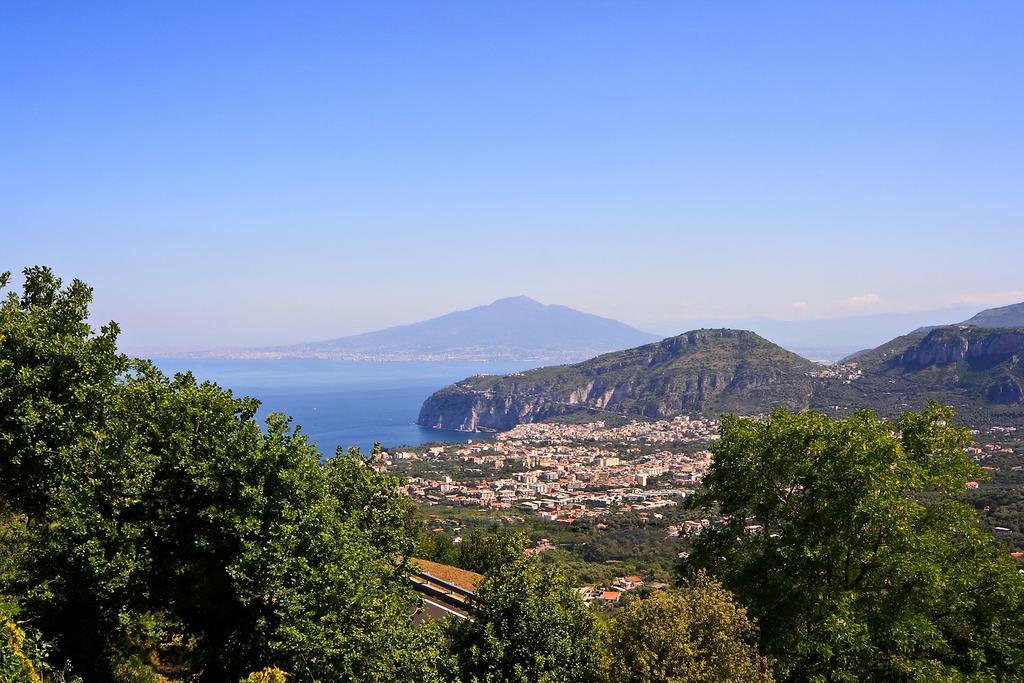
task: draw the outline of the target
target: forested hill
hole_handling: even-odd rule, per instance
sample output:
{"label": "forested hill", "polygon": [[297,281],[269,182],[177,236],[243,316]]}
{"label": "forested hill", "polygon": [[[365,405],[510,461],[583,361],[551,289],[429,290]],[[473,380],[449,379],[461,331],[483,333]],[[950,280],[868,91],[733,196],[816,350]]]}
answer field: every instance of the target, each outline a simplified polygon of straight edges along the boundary
{"label": "forested hill", "polygon": [[503,377],[475,376],[436,392],[423,403],[418,422],[424,426],[465,430],[505,430],[517,424],[590,411],[659,419],[684,414],[715,416],[723,413],[764,414],[781,405],[791,409],[811,407],[843,416],[865,407],[887,416],[921,406],[931,397],[955,407],[964,418],[976,424],[1024,421],[1024,328],[1002,329],[950,326],[915,332],[850,358],[845,364],[830,367],[817,365],[789,352],[751,332],[735,330],[697,330],[653,344],[598,357],[576,365],[550,367]]}
{"label": "forested hill", "polygon": [[815,384],[811,375],[819,366],[770,342],[752,332],[727,329],[701,329],[625,351],[606,354],[576,365],[556,366],[501,377],[475,376],[439,391],[426,400],[419,415],[419,424],[432,427],[467,430],[504,430],[522,422],[530,422],[587,410],[660,418],[685,413],[758,412],[766,405],[784,405],[796,409],[809,406]]}

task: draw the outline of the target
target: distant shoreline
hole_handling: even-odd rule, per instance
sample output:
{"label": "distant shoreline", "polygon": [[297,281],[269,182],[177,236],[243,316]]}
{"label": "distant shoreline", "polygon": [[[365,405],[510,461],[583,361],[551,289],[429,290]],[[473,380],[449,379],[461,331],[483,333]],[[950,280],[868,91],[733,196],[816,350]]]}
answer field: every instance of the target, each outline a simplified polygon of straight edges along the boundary
{"label": "distant shoreline", "polygon": [[128,354],[140,357],[153,357],[173,359],[259,360],[311,360],[373,362],[458,362],[481,363],[522,363],[555,364],[585,360],[596,354],[583,354],[540,356],[461,354],[426,354],[422,353],[368,354],[317,352],[304,353],[263,351],[184,352],[151,352],[144,351]]}

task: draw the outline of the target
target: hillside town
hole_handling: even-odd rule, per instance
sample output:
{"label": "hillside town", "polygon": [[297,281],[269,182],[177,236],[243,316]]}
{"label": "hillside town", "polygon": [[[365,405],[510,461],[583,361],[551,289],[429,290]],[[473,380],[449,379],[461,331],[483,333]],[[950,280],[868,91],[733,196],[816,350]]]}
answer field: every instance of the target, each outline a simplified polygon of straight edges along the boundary
{"label": "hillside town", "polygon": [[[568,524],[581,519],[633,513],[642,518],[662,519],[662,510],[683,500],[698,487],[710,463],[709,445],[718,438],[718,421],[681,416],[670,420],[632,421],[615,427],[603,421],[575,424],[553,422],[522,424],[491,439],[396,450],[382,454],[379,466],[403,478],[401,492],[422,505],[474,508],[529,515],[544,520]],[[967,482],[968,491],[979,491],[983,482],[999,476],[1001,467],[990,462],[995,455],[1011,459],[1010,474],[1016,475],[1024,466],[1015,461],[1016,427],[1004,426],[971,431],[976,444],[964,449],[979,464],[986,479]],[[995,507],[981,510],[984,521],[999,535],[1016,537],[1023,529],[1004,527]],[[686,521],[668,528],[670,536],[699,533],[709,524],[708,520]]]}
{"label": "hillside town", "polygon": [[476,506],[499,510],[520,510],[550,521],[570,523],[581,518],[631,512],[652,514],[685,498],[700,482],[709,464],[708,444],[718,438],[717,420],[681,418],[650,422],[633,421],[613,428],[601,421],[585,424],[536,423],[520,425],[490,441],[449,444],[382,454],[382,466],[405,477],[403,492],[425,505]]}

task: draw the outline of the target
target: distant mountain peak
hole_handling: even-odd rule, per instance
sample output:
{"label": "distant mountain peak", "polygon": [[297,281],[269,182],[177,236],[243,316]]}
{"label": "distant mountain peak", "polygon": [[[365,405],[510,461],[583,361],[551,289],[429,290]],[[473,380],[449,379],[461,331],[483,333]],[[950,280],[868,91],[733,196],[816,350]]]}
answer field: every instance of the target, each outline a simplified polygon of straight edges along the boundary
{"label": "distant mountain peak", "polygon": [[422,321],[361,334],[318,342],[290,346],[248,350],[232,353],[232,357],[315,358],[350,360],[447,360],[549,362],[577,361],[599,354],[655,341],[657,337],[619,322],[562,306],[542,304],[523,294]]}
{"label": "distant mountain peak", "polygon": [[543,307],[545,305],[525,295],[519,295],[515,296],[500,298],[491,303],[490,306],[501,307],[515,306],[524,307]]}

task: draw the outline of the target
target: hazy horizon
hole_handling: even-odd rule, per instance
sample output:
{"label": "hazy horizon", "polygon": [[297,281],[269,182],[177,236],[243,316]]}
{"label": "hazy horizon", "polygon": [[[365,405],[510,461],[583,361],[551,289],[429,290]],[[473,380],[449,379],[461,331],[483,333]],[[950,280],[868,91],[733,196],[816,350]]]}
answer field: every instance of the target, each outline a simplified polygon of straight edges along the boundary
{"label": "hazy horizon", "polygon": [[195,349],[286,344],[334,338],[423,320],[518,294],[608,317],[656,334],[681,333],[688,321],[821,320],[890,314],[908,319],[1024,301],[1019,262],[1024,243],[1024,108],[1021,4],[691,5],[480,3],[271,6],[229,2],[152,7],[68,4],[6,6],[0,13],[0,77],[7,105],[0,109],[0,223],[4,239],[0,271],[42,264],[95,287],[94,320],[118,320],[126,349]]}
{"label": "hazy horizon", "polygon": [[[965,320],[981,310],[974,306],[960,305],[921,311],[893,312],[825,318],[787,318],[779,319],[762,316],[738,318],[717,317],[695,318],[653,328],[634,327],[643,332],[663,337],[674,336],[694,329],[727,327],[753,330],[770,340],[813,359],[835,360],[848,353],[875,346],[920,327],[956,323]],[[173,357],[182,353],[210,352],[280,346],[310,342],[321,342],[341,337],[353,336],[423,322],[432,318],[420,320],[408,320],[392,326],[363,330],[350,334],[318,339],[302,338],[278,343],[194,346],[144,346],[122,337],[123,347],[130,352]],[[547,305],[563,305],[556,302],[538,302]],[[97,319],[93,323],[98,326],[106,321]],[[485,306],[495,302],[485,302],[477,306]]]}

